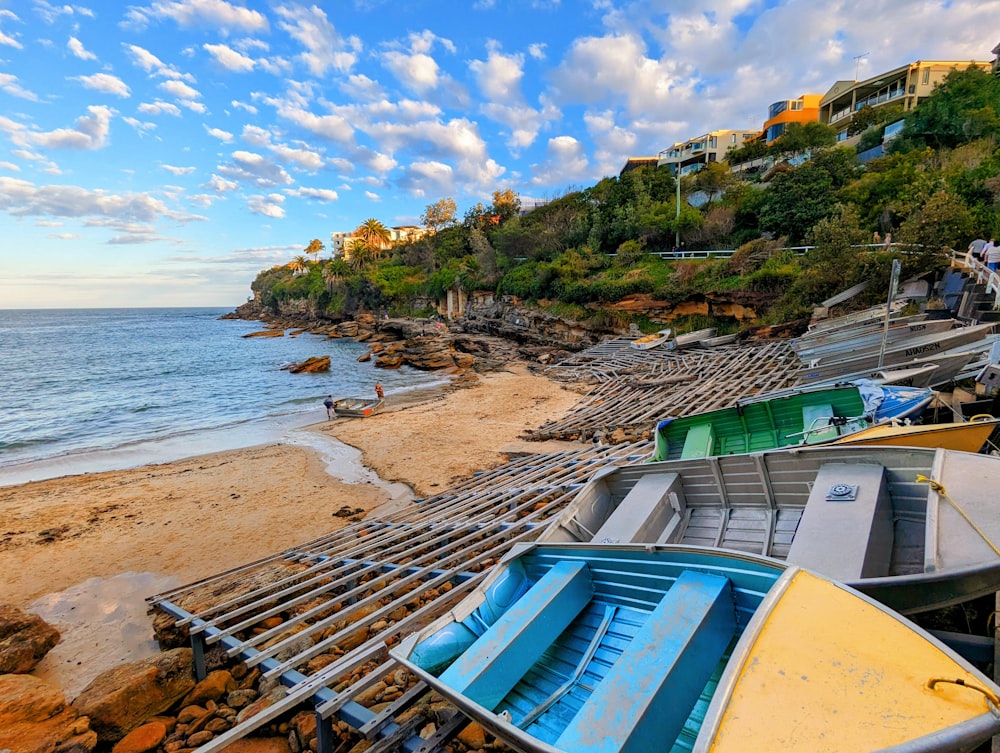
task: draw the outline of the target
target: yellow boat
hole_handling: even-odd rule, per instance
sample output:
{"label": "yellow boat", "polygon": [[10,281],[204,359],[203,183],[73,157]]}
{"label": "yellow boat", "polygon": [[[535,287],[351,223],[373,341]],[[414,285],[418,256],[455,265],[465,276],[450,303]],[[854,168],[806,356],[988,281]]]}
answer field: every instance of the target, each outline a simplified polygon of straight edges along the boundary
{"label": "yellow boat", "polygon": [[995,429],[1000,419],[976,417],[966,422],[920,425],[896,425],[889,423],[876,425],[839,439],[830,444],[838,444],[889,446],[903,446],[946,449],[969,452],[978,452]]}
{"label": "yellow boat", "polygon": [[744,634],[753,637],[737,646],[706,714],[702,729],[712,730],[711,736],[699,736],[693,753],[767,753],[782,752],[823,753],[891,750],[920,751],[970,750],[997,724],[997,688],[904,620],[867,599],[805,571],[798,572],[773,610],[759,609]]}

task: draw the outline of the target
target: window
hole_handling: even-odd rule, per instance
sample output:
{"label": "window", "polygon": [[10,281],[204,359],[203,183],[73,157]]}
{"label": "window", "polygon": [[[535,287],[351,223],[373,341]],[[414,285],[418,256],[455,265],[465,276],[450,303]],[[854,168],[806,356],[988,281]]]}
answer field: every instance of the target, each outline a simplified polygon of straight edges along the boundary
{"label": "window", "polygon": [[803,108],[803,104],[802,100],[797,100],[797,101],[792,102],[791,110],[796,111],[801,111]]}
{"label": "window", "polygon": [[709,136],[709,148],[714,149],[718,147],[718,140],[716,136]]}
{"label": "window", "polygon": [[930,69],[924,69],[922,77],[922,84],[926,86],[929,82],[930,76]]}
{"label": "window", "polygon": [[732,134],[731,137],[731,144],[735,145],[737,142],[737,138],[736,134]]}

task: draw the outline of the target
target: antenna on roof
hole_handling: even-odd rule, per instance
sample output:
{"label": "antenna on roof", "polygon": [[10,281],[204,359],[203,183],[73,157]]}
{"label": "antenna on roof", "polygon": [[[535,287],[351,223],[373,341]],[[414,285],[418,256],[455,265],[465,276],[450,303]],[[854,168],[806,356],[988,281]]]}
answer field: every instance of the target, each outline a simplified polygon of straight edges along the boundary
{"label": "antenna on roof", "polygon": [[856,61],[855,84],[858,80],[859,70],[861,59],[869,55],[871,53],[867,52],[855,56],[852,58]]}

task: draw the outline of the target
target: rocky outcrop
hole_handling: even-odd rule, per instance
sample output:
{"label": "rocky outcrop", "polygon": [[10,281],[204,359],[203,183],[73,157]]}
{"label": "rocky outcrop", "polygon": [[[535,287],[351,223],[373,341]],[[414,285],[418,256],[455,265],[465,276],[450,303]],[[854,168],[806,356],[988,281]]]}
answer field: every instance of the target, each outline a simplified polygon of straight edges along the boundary
{"label": "rocky outcrop", "polygon": [[90,717],[92,727],[102,741],[117,741],[151,717],[166,711],[195,687],[192,670],[192,651],[187,648],[177,648],[145,659],[116,667],[103,673],[93,680],[74,701],[73,706],[82,715]]}
{"label": "rocky outcrop", "polygon": [[0,750],[16,751],[20,753],[89,753],[95,749],[98,741],[97,735],[90,727],[89,720],[67,705],[62,690],[33,676],[8,674],[0,676]]}
{"label": "rocky outcrop", "polygon": [[294,374],[301,373],[313,373],[329,371],[331,364],[331,359],[329,355],[318,357],[311,357],[302,362],[282,367],[282,369]]}
{"label": "rocky outcrop", "polygon": [[261,338],[284,337],[284,328],[272,328],[266,330],[253,332],[243,335],[243,338]]}
{"label": "rocky outcrop", "polygon": [[0,674],[27,673],[57,644],[60,638],[59,631],[36,615],[24,612],[10,605],[0,605]]}

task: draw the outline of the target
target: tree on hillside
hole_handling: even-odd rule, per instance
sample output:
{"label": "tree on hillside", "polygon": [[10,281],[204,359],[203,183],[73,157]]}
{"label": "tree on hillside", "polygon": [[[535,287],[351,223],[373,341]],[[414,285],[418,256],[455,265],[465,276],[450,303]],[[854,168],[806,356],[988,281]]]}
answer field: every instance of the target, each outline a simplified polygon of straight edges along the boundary
{"label": "tree on hillside", "polygon": [[772,154],[779,155],[790,154],[834,145],[836,141],[836,130],[832,127],[817,121],[806,123],[790,123],[784,133],[770,145],[769,150]]}
{"label": "tree on hillside", "polygon": [[970,67],[962,71],[952,71],[932,92],[930,96],[909,113],[900,139],[893,143],[893,149],[905,151],[915,145],[925,144],[935,148],[956,146],[983,137],[1000,135],[1000,79],[977,67]]}
{"label": "tree on hillside", "polygon": [[499,224],[503,224],[513,218],[518,216],[521,208],[520,196],[510,188],[499,190],[495,190],[492,195],[492,202],[491,213],[495,215],[499,216]]}
{"label": "tree on hillside", "polygon": [[834,188],[830,173],[818,168],[810,161],[797,168],[777,175],[766,192],[759,213],[761,227],[776,234],[787,235],[795,242],[803,240],[807,232],[819,220],[828,215],[834,203]]}
{"label": "tree on hillside", "polygon": [[959,197],[945,189],[940,189],[930,196],[925,204],[902,223],[897,237],[901,242],[917,244],[925,253],[936,253],[947,248],[959,248],[964,240],[971,237],[975,231],[972,215]]}
{"label": "tree on hillside", "polygon": [[298,274],[303,272],[309,268],[309,261],[305,255],[298,255],[285,266],[292,270],[293,274]]}
{"label": "tree on hillside", "polygon": [[454,225],[457,221],[457,206],[454,200],[448,196],[428,205],[421,217],[421,224],[429,230],[436,232],[443,227]]}
{"label": "tree on hillside", "polygon": [[[367,249],[372,258],[376,260],[381,257],[383,251],[390,247],[390,232],[382,222],[374,218],[369,218],[355,230],[354,234]],[[354,254],[354,249],[352,249],[352,257]]]}
{"label": "tree on hillside", "polygon": [[311,256],[315,259],[318,259],[318,255],[323,251],[325,247],[322,241],[318,239],[313,239],[305,249],[304,248],[305,253]]}

